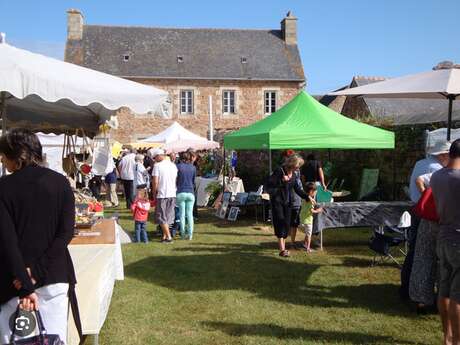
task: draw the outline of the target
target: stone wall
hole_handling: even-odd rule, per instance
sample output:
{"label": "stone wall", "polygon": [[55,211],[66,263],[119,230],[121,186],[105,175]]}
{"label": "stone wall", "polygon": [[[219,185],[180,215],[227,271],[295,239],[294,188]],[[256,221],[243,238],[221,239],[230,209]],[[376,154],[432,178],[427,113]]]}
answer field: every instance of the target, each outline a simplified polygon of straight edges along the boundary
{"label": "stone wall", "polygon": [[[172,102],[172,118],[164,119],[158,116],[133,114],[125,108],[118,113],[119,129],[112,132],[112,137],[123,143],[132,142],[160,132],[176,121],[186,128],[202,136],[208,136],[208,125],[209,119],[208,108],[209,96],[212,95],[213,109],[213,123],[216,132],[223,132],[236,129],[250,124],[265,117],[264,112],[264,90],[273,90],[277,91],[277,108],[281,107],[296,95],[303,86],[297,82],[244,81],[194,80],[156,79],[140,79],[136,78],[135,81],[154,86],[169,92]],[[222,90],[236,90],[236,115],[223,115],[222,110]],[[180,114],[180,93],[182,89],[194,90],[194,114]]]}

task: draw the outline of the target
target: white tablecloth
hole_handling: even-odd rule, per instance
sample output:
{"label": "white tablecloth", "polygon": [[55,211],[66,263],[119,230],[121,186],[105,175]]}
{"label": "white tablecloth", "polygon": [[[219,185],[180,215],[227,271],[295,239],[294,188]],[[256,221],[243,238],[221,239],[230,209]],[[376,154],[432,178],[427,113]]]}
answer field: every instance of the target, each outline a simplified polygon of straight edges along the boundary
{"label": "white tablecloth", "polygon": [[[83,334],[88,335],[92,335],[99,334],[107,315],[109,308],[115,282],[115,280],[124,280],[123,262],[120,239],[120,231],[121,229],[117,223],[116,228],[116,244],[72,245],[69,248],[75,269],[77,279],[76,292],[78,300],[82,325]],[[69,318],[68,345],[78,344],[78,334],[70,313]]]}

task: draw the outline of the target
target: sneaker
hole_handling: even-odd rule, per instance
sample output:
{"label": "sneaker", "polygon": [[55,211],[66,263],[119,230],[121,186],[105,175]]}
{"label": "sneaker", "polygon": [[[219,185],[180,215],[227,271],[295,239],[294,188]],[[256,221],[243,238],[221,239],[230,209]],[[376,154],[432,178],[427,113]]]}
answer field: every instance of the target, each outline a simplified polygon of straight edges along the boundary
{"label": "sneaker", "polygon": [[171,238],[167,239],[164,241],[164,243],[169,244],[173,243],[173,239]]}

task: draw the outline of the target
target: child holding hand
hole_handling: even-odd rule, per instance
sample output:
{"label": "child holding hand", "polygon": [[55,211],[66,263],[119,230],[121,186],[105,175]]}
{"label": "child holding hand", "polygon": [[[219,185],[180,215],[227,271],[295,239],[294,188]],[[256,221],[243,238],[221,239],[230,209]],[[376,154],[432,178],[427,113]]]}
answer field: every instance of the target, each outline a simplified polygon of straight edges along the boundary
{"label": "child holding hand", "polygon": [[131,209],[135,223],[135,238],[136,242],[141,242],[141,236],[144,243],[148,243],[148,238],[146,229],[146,225],[148,217],[148,213],[150,209],[150,202],[148,198],[147,190],[144,188],[138,188],[137,192],[137,196],[131,206]]}
{"label": "child holding hand", "polygon": [[308,200],[302,200],[302,203],[300,215],[300,227],[305,231],[305,237],[304,242],[301,247],[306,250],[308,254],[313,251],[310,247],[311,243],[311,239],[313,227],[313,214],[320,213],[324,210],[322,208],[318,208],[315,200],[317,190],[316,183],[310,182],[305,185],[304,191],[308,194],[309,198]]}

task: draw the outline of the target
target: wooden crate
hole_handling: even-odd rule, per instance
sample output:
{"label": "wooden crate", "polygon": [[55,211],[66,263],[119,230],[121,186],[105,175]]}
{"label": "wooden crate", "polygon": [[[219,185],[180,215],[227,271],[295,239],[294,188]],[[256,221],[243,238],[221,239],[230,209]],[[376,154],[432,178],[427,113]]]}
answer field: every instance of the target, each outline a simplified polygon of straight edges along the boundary
{"label": "wooden crate", "polygon": [[[100,232],[100,236],[77,236],[73,238],[70,244],[71,245],[97,244],[115,244],[115,220],[109,219],[104,219],[99,221],[95,224],[89,229],[87,231],[92,232]],[[79,231],[86,231],[85,229],[79,229]]]}

